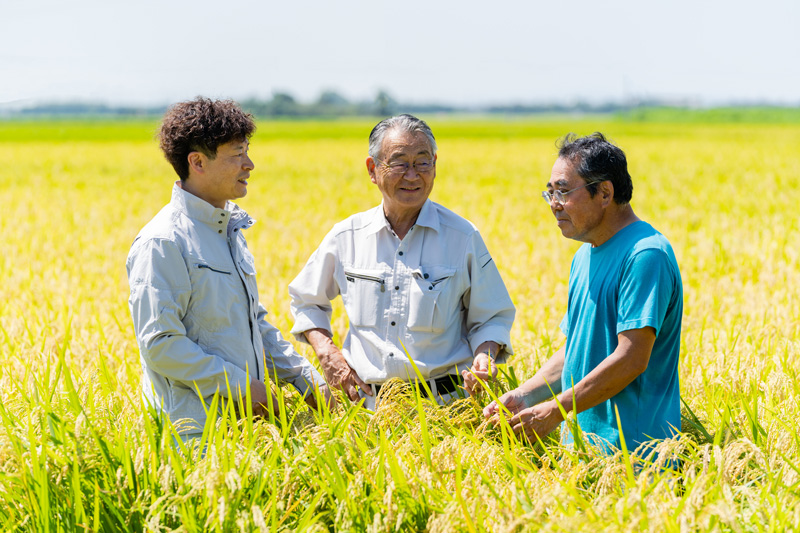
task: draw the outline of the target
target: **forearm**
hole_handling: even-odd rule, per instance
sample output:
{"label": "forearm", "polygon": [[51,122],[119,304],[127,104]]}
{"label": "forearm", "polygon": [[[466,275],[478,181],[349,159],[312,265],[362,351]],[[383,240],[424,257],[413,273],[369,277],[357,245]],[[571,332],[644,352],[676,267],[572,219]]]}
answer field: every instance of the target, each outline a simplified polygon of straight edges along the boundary
{"label": "forearm", "polygon": [[[218,392],[224,397],[228,397],[228,386],[235,397],[240,392],[244,394],[248,381],[246,371],[226,361],[222,357],[204,352],[202,348],[184,335],[163,334],[141,345],[141,353],[148,367],[154,372],[175,383],[180,383],[206,397]],[[255,378],[255,369],[251,369],[250,377]]]}
{"label": "forearm", "polygon": [[610,399],[619,393],[646,370],[653,344],[655,340],[655,332],[650,328],[622,332],[618,337],[618,345],[614,352],[571,388],[559,394],[558,400],[567,412],[573,411],[579,413],[592,408]]}
{"label": "forearm", "polygon": [[324,384],[324,379],[309,361],[295,350],[292,344],[285,340],[278,329],[266,320],[266,310],[261,311],[258,322],[264,350],[266,371],[268,376],[290,382],[296,388],[300,394],[305,396],[313,390],[314,384],[319,385]]}
{"label": "forearm", "polygon": [[565,355],[565,348],[562,347],[539,369],[534,376],[522,384],[519,388],[525,395],[526,405],[534,405],[552,398],[562,390],[562,381],[561,381]]}
{"label": "forearm", "polygon": [[332,360],[336,359],[343,358],[339,349],[334,342],[332,338],[332,333],[324,329],[319,328],[315,328],[303,332],[306,338],[316,354],[321,365],[325,368]]}
{"label": "forearm", "polygon": [[303,333],[317,355],[329,387],[342,389],[350,400],[356,402],[359,398],[358,387],[369,395],[373,395],[371,387],[359,378],[356,372],[352,370],[339,349],[333,341],[331,332],[316,327]]}
{"label": "forearm", "polygon": [[636,367],[614,353],[599,365],[582,380],[571,388],[564,391],[558,395],[558,400],[566,411],[579,413],[596,406],[618,394],[637,377],[640,373]]}

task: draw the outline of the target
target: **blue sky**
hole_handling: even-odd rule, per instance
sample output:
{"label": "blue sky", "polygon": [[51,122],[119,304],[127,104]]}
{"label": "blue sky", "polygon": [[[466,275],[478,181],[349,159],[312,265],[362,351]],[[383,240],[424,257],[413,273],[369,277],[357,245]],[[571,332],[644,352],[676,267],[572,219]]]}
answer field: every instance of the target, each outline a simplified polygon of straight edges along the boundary
{"label": "blue sky", "polygon": [[515,102],[623,101],[632,98],[658,98],[707,105],[757,100],[800,106],[800,0],[650,2],[625,0],[555,2],[517,1],[418,1],[391,2],[352,0],[333,2],[289,1],[150,1],[129,2],[84,0],[58,1],[0,0],[0,106],[47,100],[96,100],[116,104],[165,104],[201,94],[216,97],[270,97],[274,91],[285,91],[306,102],[315,99],[323,89],[336,90],[349,99],[371,99],[379,89],[387,90],[400,101],[479,105]]}

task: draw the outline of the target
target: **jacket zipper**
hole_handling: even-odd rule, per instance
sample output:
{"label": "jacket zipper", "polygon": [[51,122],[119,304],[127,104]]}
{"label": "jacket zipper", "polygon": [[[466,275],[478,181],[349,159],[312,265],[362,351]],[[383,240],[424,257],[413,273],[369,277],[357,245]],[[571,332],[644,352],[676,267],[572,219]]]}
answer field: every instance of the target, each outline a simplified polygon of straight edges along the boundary
{"label": "jacket zipper", "polygon": [[344,271],[345,275],[351,282],[355,278],[375,282],[380,284],[381,292],[385,292],[385,282],[383,278],[372,276],[357,274],[352,272]]}
{"label": "jacket zipper", "polygon": [[[245,280],[241,273],[239,272],[240,268],[236,268],[239,275],[240,280],[243,286],[244,292],[248,307],[248,320],[251,334],[250,338],[250,342],[254,349],[255,362],[256,368],[256,379],[261,379],[260,372],[259,355],[253,343],[254,327],[252,315],[253,311],[252,304]],[[236,265],[236,260],[233,253],[233,244],[229,236],[228,241],[229,249]]]}

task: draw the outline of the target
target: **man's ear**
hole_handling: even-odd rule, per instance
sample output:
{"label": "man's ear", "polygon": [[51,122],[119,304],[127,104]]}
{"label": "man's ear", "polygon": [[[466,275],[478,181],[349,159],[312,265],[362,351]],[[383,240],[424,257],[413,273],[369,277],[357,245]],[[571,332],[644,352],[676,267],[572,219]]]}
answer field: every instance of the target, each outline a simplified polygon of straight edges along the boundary
{"label": "man's ear", "polygon": [[599,184],[598,192],[601,196],[602,202],[603,207],[606,207],[612,203],[614,198],[614,188],[613,183],[609,180],[605,180]]}
{"label": "man's ear", "polygon": [[366,166],[371,179],[372,183],[377,184],[376,165],[374,160],[371,156],[366,158]]}
{"label": "man's ear", "polygon": [[197,173],[203,173],[205,165],[205,158],[203,154],[199,152],[195,151],[196,152],[190,152],[187,157],[190,169]]}

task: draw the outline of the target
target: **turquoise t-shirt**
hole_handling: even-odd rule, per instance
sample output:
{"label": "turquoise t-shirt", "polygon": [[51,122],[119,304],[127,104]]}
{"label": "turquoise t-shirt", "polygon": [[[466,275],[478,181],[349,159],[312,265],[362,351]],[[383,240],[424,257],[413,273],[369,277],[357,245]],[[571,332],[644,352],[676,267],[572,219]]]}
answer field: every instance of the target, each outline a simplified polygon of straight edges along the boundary
{"label": "turquoise t-shirt", "polygon": [[[608,445],[620,448],[619,428],[614,408],[618,409],[622,428],[628,449],[632,451],[644,441],[672,437],[681,426],[678,366],[683,298],[680,272],[671,246],[665,237],[644,221],[639,221],[625,227],[600,246],[583,245],[577,252],[572,263],[569,282],[568,309],[560,327],[567,337],[565,360],[562,376],[562,390],[567,390],[586,376],[617,348],[619,332],[647,327],[655,328],[656,338],[647,369],[615,397],[577,415],[577,421],[588,441],[597,440],[585,434],[595,434],[603,440],[597,443],[610,452]],[[562,426],[563,441],[567,444],[573,443],[572,434]]]}

